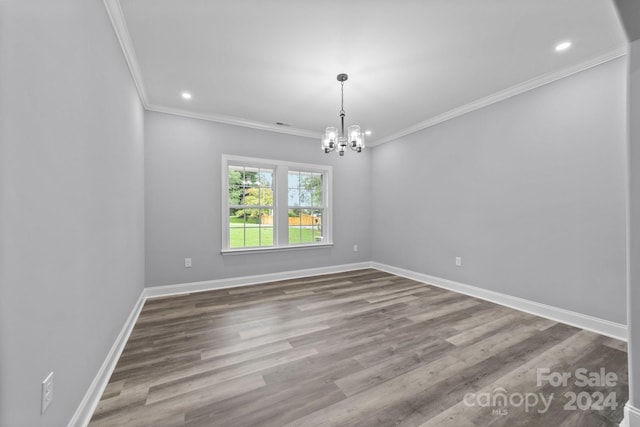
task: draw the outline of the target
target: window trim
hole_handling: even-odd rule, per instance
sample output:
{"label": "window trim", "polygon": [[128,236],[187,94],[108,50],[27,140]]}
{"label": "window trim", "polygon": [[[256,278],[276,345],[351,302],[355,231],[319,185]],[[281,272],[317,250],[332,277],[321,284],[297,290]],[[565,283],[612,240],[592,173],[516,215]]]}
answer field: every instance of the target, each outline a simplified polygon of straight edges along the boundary
{"label": "window trim", "polygon": [[[333,209],[332,205],[333,189],[333,168],[329,165],[320,165],[233,155],[221,154],[221,251],[222,255],[233,254],[261,253],[265,252],[333,247]],[[228,170],[229,166],[242,166],[268,168],[274,168],[274,173],[272,186],[274,195],[273,207],[274,215],[273,246],[234,248],[229,247],[230,237],[229,222]],[[323,198],[324,213],[323,220],[323,242],[289,244],[288,239],[280,239],[286,234],[288,237],[288,227],[285,234],[278,225],[284,221],[288,221],[288,170],[318,173],[322,173],[324,177]]]}

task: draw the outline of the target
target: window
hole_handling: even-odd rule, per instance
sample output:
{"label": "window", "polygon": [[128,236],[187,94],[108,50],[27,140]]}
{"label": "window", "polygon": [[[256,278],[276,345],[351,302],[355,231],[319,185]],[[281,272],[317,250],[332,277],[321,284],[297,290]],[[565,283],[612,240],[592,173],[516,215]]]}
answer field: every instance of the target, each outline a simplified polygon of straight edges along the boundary
{"label": "window", "polygon": [[322,220],[324,211],[323,194],[323,173],[306,172],[297,170],[293,171],[289,170],[288,175],[288,239],[290,244],[305,243],[312,243],[322,241],[323,237],[322,230]]}
{"label": "window", "polygon": [[228,169],[229,233],[229,248],[260,247],[273,245],[273,181],[274,169],[244,166],[230,165]]}
{"label": "window", "polygon": [[330,195],[331,187],[331,166],[325,166],[223,155],[222,160],[222,187],[223,231],[222,252],[227,253],[305,247],[324,246],[332,244],[331,229]]}

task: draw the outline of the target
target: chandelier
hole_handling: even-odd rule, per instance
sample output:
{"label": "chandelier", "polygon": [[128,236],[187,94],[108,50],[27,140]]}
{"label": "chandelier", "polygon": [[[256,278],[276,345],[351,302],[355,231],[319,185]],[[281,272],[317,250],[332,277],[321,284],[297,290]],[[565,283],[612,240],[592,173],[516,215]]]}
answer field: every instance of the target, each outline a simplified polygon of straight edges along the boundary
{"label": "chandelier", "polygon": [[340,156],[344,156],[347,146],[356,152],[360,153],[365,146],[365,137],[364,133],[360,131],[360,126],[356,125],[349,126],[346,135],[344,129],[344,120],[345,116],[344,105],[344,83],[348,78],[347,74],[342,73],[337,75],[337,79],[341,84],[341,109],[340,111],[341,125],[340,133],[336,127],[327,127],[324,134],[321,139],[321,147],[325,153],[329,153],[337,148]]}

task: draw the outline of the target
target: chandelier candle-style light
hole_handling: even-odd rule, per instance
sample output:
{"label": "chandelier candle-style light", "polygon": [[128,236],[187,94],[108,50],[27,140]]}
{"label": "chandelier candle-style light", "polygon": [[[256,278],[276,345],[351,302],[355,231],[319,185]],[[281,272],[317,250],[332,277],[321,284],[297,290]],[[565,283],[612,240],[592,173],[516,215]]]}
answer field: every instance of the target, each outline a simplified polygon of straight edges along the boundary
{"label": "chandelier candle-style light", "polygon": [[341,124],[340,134],[336,127],[327,127],[321,140],[323,152],[328,153],[333,151],[337,148],[340,156],[344,156],[347,145],[356,152],[360,153],[365,146],[365,137],[364,133],[360,131],[360,126],[356,125],[348,126],[347,135],[344,131],[344,120],[345,116],[344,105],[344,83],[348,78],[347,74],[342,73],[337,75],[337,79],[341,84],[341,108],[340,112]]}

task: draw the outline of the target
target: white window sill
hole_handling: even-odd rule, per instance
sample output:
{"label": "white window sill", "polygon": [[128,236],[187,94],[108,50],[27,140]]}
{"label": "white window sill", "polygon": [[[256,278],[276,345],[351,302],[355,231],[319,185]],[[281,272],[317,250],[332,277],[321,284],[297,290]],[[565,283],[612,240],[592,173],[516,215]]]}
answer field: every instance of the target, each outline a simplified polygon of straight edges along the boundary
{"label": "white window sill", "polygon": [[243,248],[233,249],[225,249],[221,250],[221,255],[235,255],[250,254],[261,253],[276,252],[296,250],[312,249],[316,249],[332,247],[334,243],[313,243],[315,244],[292,245],[284,246],[262,247]]}

